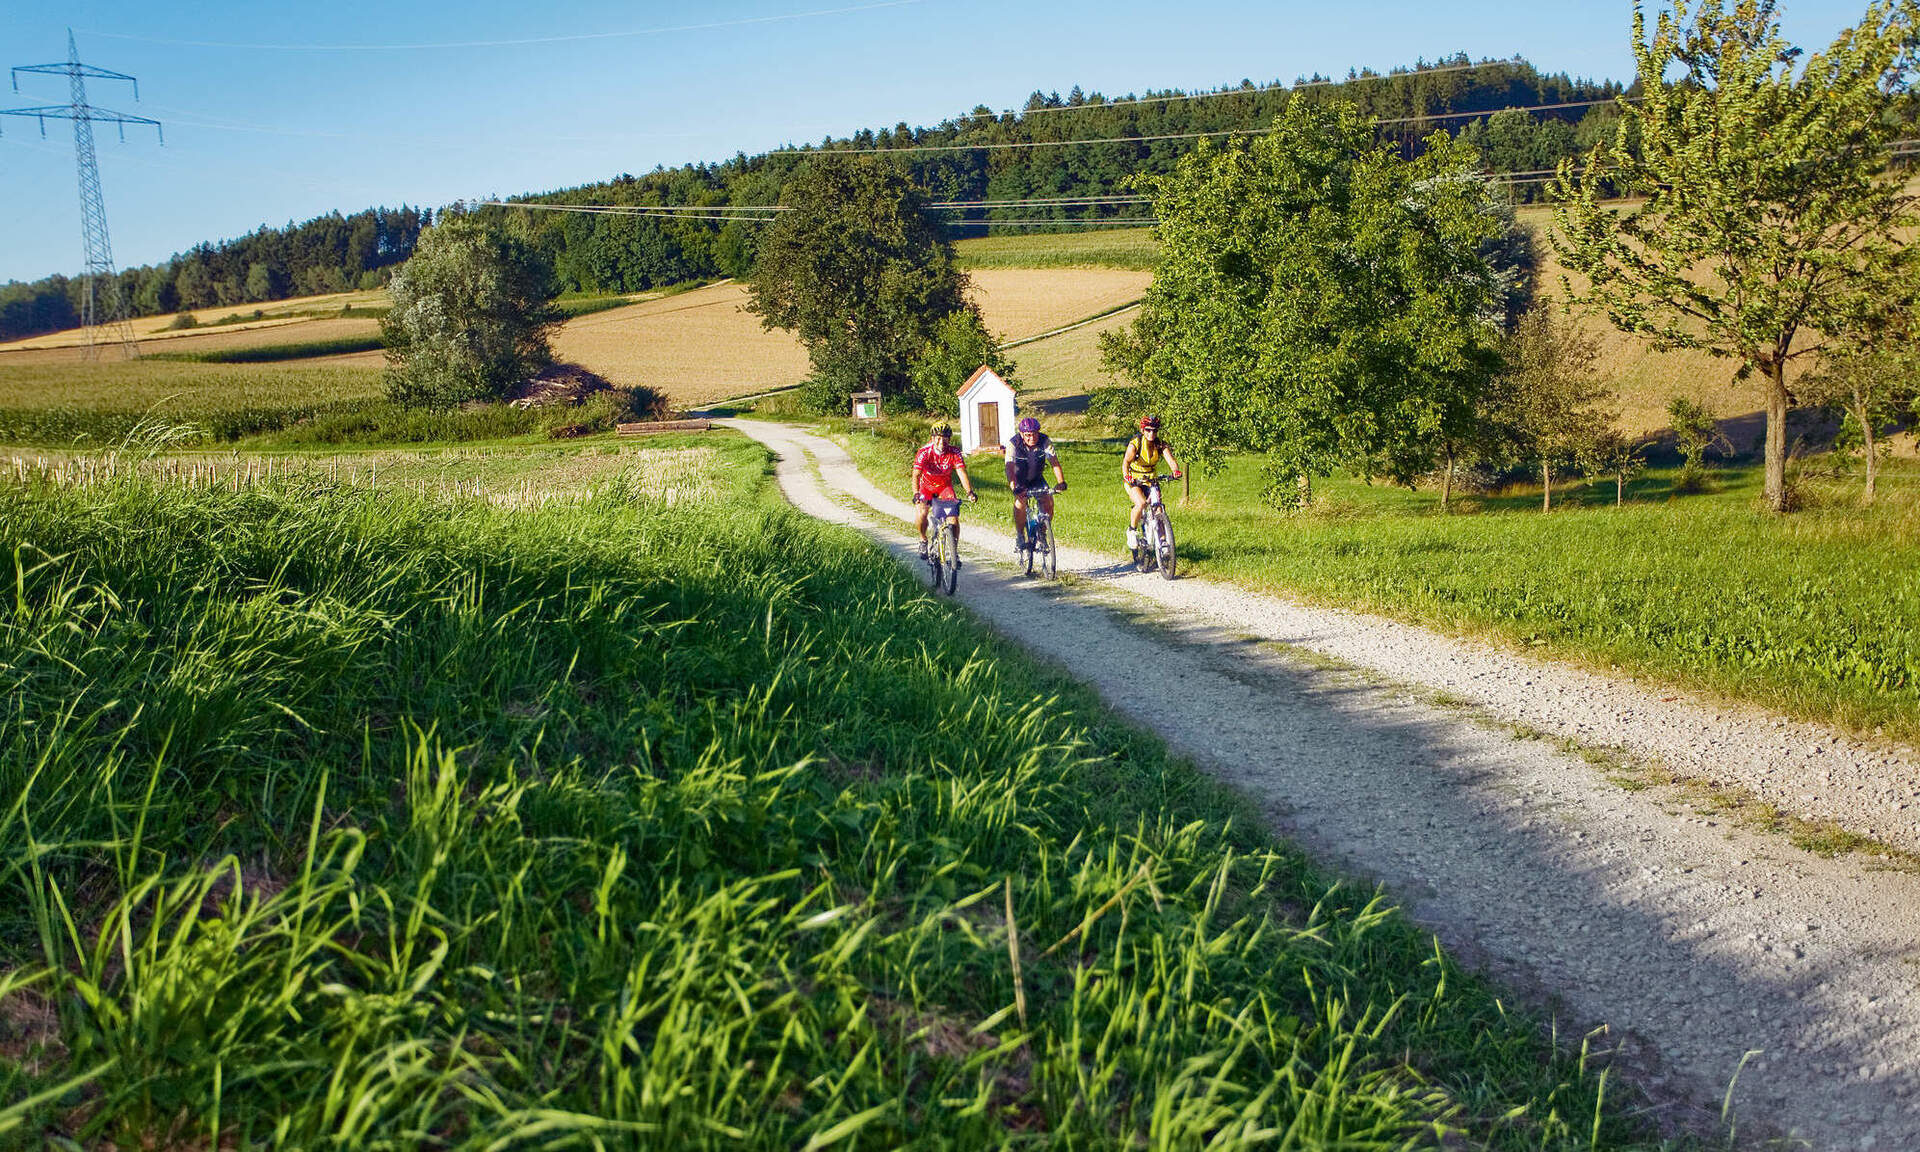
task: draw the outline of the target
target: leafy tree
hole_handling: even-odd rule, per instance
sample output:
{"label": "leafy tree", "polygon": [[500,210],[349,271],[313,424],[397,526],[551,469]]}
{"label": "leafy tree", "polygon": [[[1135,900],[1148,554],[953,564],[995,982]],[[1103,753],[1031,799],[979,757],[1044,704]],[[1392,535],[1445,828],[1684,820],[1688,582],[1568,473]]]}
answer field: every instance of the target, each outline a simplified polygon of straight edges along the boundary
{"label": "leafy tree", "polygon": [[899,170],[877,158],[860,156],[818,160],[797,172],[782,196],[788,210],[764,230],[749,287],[749,310],[760,315],[764,328],[793,330],[807,347],[814,374],[806,399],[820,410],[839,407],[853,391],[874,390],[899,396],[910,388],[910,371],[942,318],[966,309],[966,280],[940,225],[922,210],[923,197]]}
{"label": "leafy tree", "polygon": [[1623,506],[1625,486],[1644,469],[1646,445],[1643,440],[1628,436],[1615,427],[1609,427],[1604,429],[1592,445],[1592,452],[1586,466],[1589,476],[1605,476],[1616,483],[1616,507]]}
{"label": "leafy tree", "polygon": [[245,298],[250,302],[261,302],[275,298],[275,287],[271,268],[264,263],[255,262],[249,267],[245,289]]}
{"label": "leafy tree", "polygon": [[1413,161],[1381,142],[1354,107],[1294,101],[1264,137],[1197,149],[1166,177],[1151,181],[1162,246],[1152,285],[1134,326],[1104,341],[1107,366],[1135,383],[1167,423],[1168,436],[1209,468],[1233,448],[1267,455],[1270,499],[1339,468],[1407,484],[1431,468],[1443,439],[1465,435],[1486,382],[1499,367],[1498,326],[1504,305],[1501,285],[1479,249],[1501,226],[1472,150],[1439,133]]}
{"label": "leafy tree", "polygon": [[1697,492],[1702,485],[1706,468],[1705,455],[1708,449],[1718,446],[1724,451],[1730,450],[1731,446],[1719,429],[1718,415],[1704,405],[1685,396],[1673,396],[1668,405],[1669,425],[1675,436],[1676,448],[1682,456],[1682,470],[1676,482],[1676,492]]}
{"label": "leafy tree", "polygon": [[389,362],[386,387],[392,399],[411,406],[450,407],[472,399],[499,399],[511,387],[551,363],[549,336],[562,317],[550,304],[554,296],[551,269],[530,246],[472,217],[450,216],[421,236],[413,256],[392,279],[390,310],[381,324]]}
{"label": "leafy tree", "polygon": [[[1770,508],[1786,511],[1786,415],[1794,400],[1785,380],[1791,362],[1819,351],[1900,276],[1913,255],[1903,232],[1917,221],[1899,177],[1888,172],[1889,143],[1907,130],[1894,105],[1913,64],[1920,7],[1912,0],[1874,0],[1857,26],[1842,33],[1828,51],[1795,68],[1798,51],[1781,38],[1773,0],[1677,1],[1648,34],[1645,12],[1636,4],[1632,35],[1642,99],[1619,104],[1623,131],[1589,154],[1580,173],[1563,164],[1556,190],[1556,245],[1566,266],[1587,282],[1576,297],[1602,309],[1619,328],[1648,335],[1659,348],[1699,348],[1740,362],[1738,376],[1761,375],[1766,404],[1765,491]],[[1598,202],[1603,190],[1618,187],[1646,197],[1628,211]]]}
{"label": "leafy tree", "polygon": [[1835,449],[1843,452],[1858,449],[1863,459],[1865,504],[1874,503],[1879,466],[1891,445],[1880,430],[1904,419],[1913,405],[1920,400],[1914,381],[1920,377],[1920,343],[1913,338],[1911,311],[1902,308],[1899,313],[1857,330],[1853,336],[1824,355],[1820,367],[1799,382],[1804,398],[1838,413],[1843,421]]}
{"label": "leafy tree", "polygon": [[1600,447],[1615,422],[1612,391],[1595,378],[1593,368],[1599,354],[1599,341],[1581,334],[1548,307],[1536,308],[1523,317],[1506,341],[1506,370],[1493,388],[1489,423],[1500,431],[1514,456],[1538,468],[1543,487],[1543,511],[1550,510],[1554,475],[1557,467],[1593,466],[1600,455]]}
{"label": "leafy tree", "polygon": [[928,411],[953,416],[958,416],[958,390],[975,371],[984,364],[1010,383],[1014,383],[1014,364],[996,346],[977,309],[970,304],[937,320],[924,350],[910,367],[910,377],[920,404]]}

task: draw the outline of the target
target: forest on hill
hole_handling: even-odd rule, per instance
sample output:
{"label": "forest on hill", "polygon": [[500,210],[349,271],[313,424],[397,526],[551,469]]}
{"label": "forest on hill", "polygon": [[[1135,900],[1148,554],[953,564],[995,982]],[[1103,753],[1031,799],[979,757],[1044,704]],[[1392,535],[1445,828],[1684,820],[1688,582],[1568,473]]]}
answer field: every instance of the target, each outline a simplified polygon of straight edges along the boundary
{"label": "forest on hill", "polygon": [[[518,197],[524,203],[717,208],[777,204],[789,175],[819,153],[898,148],[909,176],[932,202],[1113,196],[1133,174],[1165,172],[1205,134],[1262,129],[1293,99],[1351,101],[1380,122],[1380,132],[1412,155],[1427,135],[1443,129],[1476,146],[1491,174],[1533,173],[1584,152],[1610,131],[1622,85],[1541,72],[1523,59],[1474,61],[1462,54],[1390,73],[1355,73],[1336,81],[1315,75],[1288,86],[1251,83],[1200,94],[1169,90],[1112,98],[1079,90],[1032,94],[1021,109],[998,114],[985,106],[929,128],[898,124],[806,146],[619,177],[601,183]],[[165,262],[121,271],[118,287],[135,316],[248,303],[381,285],[408,256],[431,211],[405,207],[326,216],[194,248]],[[551,258],[563,292],[632,292],[695,279],[742,275],[754,262],[755,222],[529,212],[520,214],[528,237]],[[0,286],[0,341],[78,325],[80,280],[57,276]],[[988,235],[997,220],[1081,221],[1138,219],[1142,206],[1055,204],[949,210],[955,236]],[[1515,182],[1513,195],[1523,202],[1538,193],[1539,183]]]}

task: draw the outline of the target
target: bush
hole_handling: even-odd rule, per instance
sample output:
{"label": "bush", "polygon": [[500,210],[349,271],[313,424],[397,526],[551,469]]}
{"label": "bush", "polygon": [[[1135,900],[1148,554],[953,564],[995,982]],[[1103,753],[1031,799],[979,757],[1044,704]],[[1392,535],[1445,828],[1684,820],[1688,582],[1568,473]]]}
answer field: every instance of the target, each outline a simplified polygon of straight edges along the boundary
{"label": "bush", "polygon": [[1013,363],[998,351],[977,310],[969,306],[950,313],[937,321],[926,346],[908,370],[914,391],[903,399],[916,399],[926,411],[953,417],[959,416],[958,392],[975,370],[984,365],[991,368],[1009,383],[1013,383]]}
{"label": "bush", "polygon": [[173,317],[167,326],[167,330],[182,330],[191,329],[199,326],[199,322],[191,313],[181,312]]}
{"label": "bush", "polygon": [[1719,430],[1717,415],[1704,405],[1683,396],[1675,396],[1669,401],[1668,412],[1677,450],[1682,458],[1682,466],[1673,489],[1674,493],[1694,493],[1705,489],[1705,454],[1710,447],[1721,446],[1723,451],[1730,450],[1730,446]]}

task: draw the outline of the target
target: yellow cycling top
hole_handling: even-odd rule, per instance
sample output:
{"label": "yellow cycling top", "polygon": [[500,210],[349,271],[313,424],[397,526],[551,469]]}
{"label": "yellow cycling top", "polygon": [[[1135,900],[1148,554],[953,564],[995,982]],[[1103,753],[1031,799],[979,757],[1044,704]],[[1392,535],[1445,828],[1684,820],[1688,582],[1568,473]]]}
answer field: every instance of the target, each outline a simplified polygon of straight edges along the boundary
{"label": "yellow cycling top", "polygon": [[1166,455],[1167,447],[1164,441],[1158,438],[1150,442],[1146,441],[1143,436],[1136,435],[1130,443],[1129,447],[1134,454],[1127,470],[1130,479],[1150,480],[1158,473],[1162,458]]}

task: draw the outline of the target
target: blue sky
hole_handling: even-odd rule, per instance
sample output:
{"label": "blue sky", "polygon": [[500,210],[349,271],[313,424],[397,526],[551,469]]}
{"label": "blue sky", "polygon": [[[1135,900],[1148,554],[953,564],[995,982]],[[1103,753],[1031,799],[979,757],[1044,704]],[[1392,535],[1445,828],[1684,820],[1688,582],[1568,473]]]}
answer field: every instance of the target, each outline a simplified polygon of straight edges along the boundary
{"label": "blue sky", "polygon": [[[331,211],[538,191],[892,124],[931,124],[977,105],[1015,107],[1032,91],[1081,87],[1115,96],[1151,88],[1198,88],[1403,65],[1465,51],[1475,57],[1523,55],[1545,70],[1626,79],[1630,68],[1627,0],[1295,2],[1291,0],[1191,0],[1176,4],[1112,0],[715,0],[707,4],[340,1],[296,5],[17,0],[0,10],[0,65],[63,61],[70,26],[86,62],[140,77],[140,104],[123,83],[94,84],[92,103],[163,120],[165,148],[146,130],[129,130],[124,146],[110,127],[98,126],[97,142],[115,257],[120,266],[150,263],[196,244]],[[70,125],[50,120],[44,142],[32,120],[0,119],[0,281],[78,270],[82,257]],[[1860,0],[1786,0],[1784,22],[1790,40],[1817,49],[1864,11]],[[36,75],[0,95],[4,108],[65,102],[65,79]]]}

